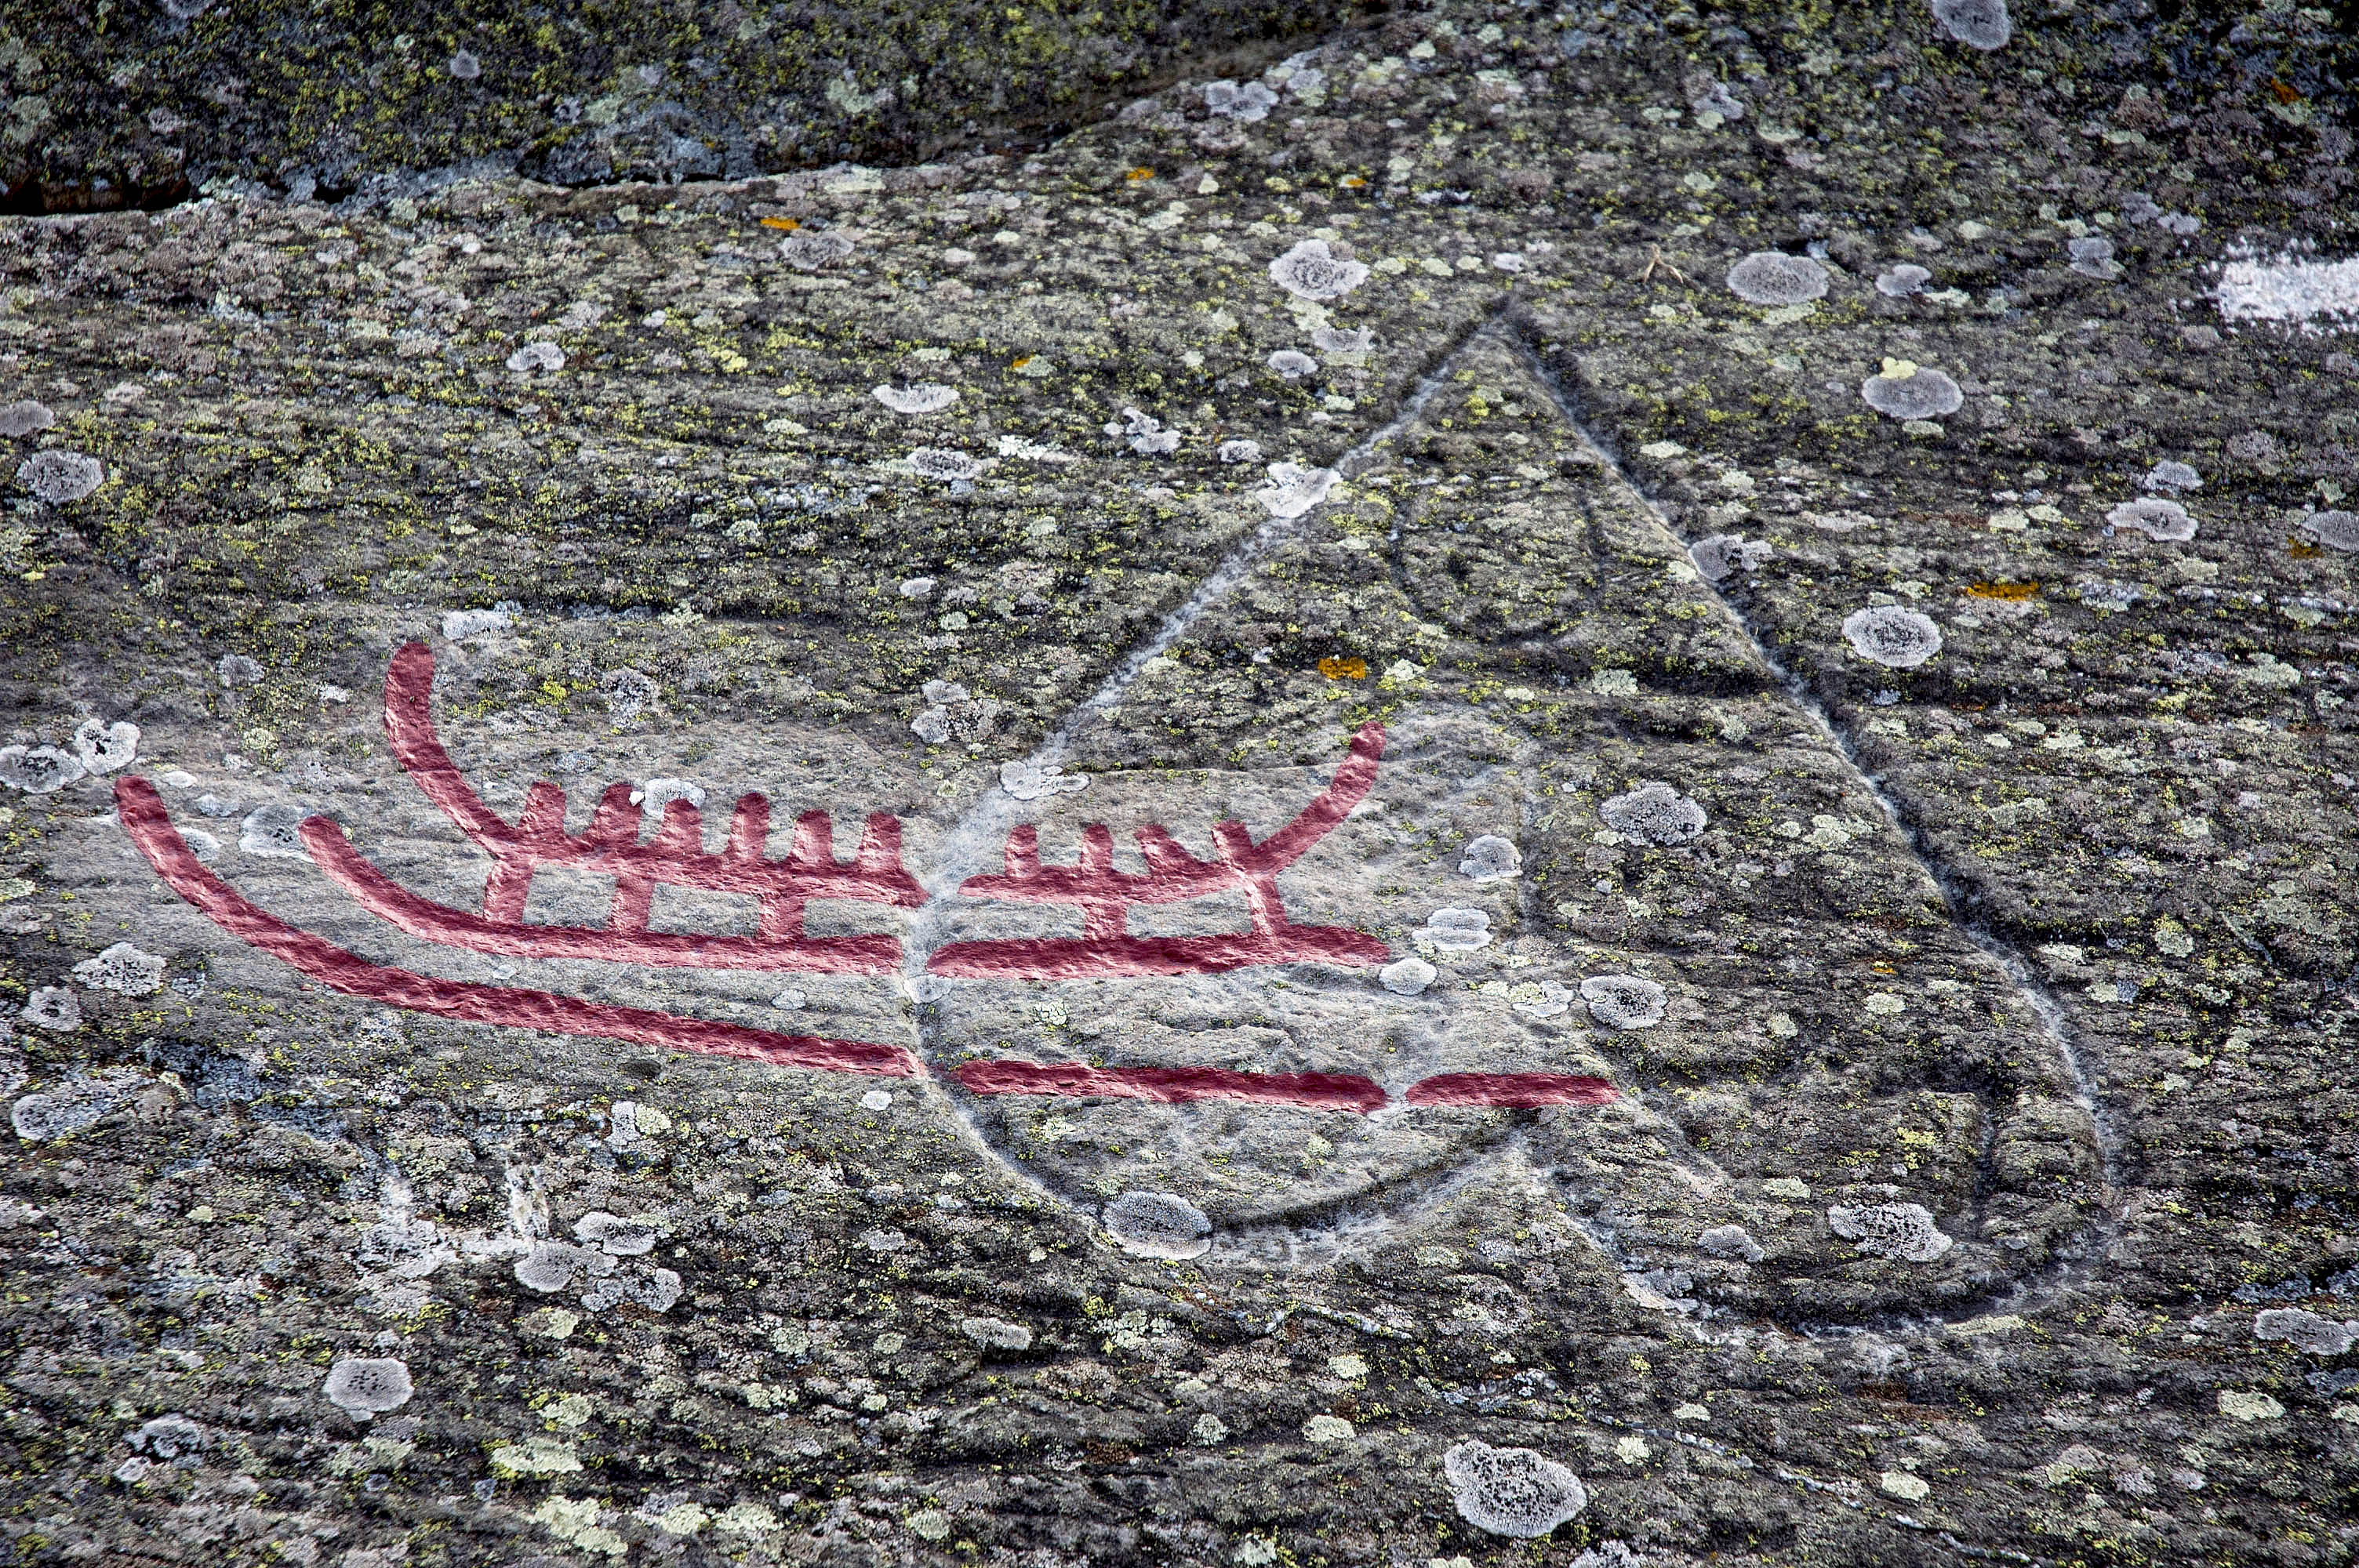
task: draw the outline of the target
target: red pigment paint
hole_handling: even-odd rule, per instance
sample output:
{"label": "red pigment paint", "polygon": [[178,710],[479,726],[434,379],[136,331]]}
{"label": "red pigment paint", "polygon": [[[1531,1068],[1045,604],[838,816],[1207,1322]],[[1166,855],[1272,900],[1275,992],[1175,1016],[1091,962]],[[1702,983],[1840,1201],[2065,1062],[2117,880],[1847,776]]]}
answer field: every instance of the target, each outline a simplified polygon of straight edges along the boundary
{"label": "red pigment paint", "polygon": [[[801,814],[787,857],[766,858],[771,803],[759,793],[739,798],[722,853],[703,851],[701,813],[685,799],[668,802],[660,829],[640,843],[641,814],[628,783],[608,785],[590,825],[578,836],[566,832],[567,794],[548,780],[531,786],[520,821],[512,825],[482,802],[441,745],[429,711],[434,657],[424,643],[411,642],[396,654],[385,686],[385,726],[394,756],[424,795],[495,860],[480,915],[432,903],[397,885],[365,860],[334,824],[318,816],[305,820],[301,835],[318,864],[363,906],[411,936],[482,952],[536,958],[563,957],[658,966],[875,975],[896,972],[902,960],[901,944],[889,935],[810,938],[802,928],[806,900],[822,898],[917,907],[926,902],[923,890],[901,864],[901,824],[888,813],[871,814],[851,862],[835,860],[832,819],[821,810]],[[756,897],[761,908],[759,935],[735,936],[647,930],[654,889],[658,882]],[[571,867],[615,878],[609,918],[604,927],[527,925],[522,919],[534,874],[543,866]]]}
{"label": "red pigment paint", "polygon": [[404,1010],[469,1022],[613,1039],[692,1053],[732,1056],[777,1065],[905,1077],[920,1075],[920,1067],[908,1051],[891,1045],[767,1032],[728,1023],[597,1003],[536,990],[495,987],[426,976],[375,964],[268,914],[204,869],[179,833],[153,786],[142,777],[119,780],[114,790],[125,829],[167,884],[225,931],[333,989]]}
{"label": "red pigment paint", "polygon": [[[1371,790],[1384,749],[1385,728],[1374,721],[1361,729],[1330,784],[1286,827],[1256,844],[1244,824],[1227,820],[1212,827],[1216,859],[1198,860],[1159,825],[1137,828],[1135,835],[1147,869],[1141,874],[1115,870],[1111,830],[1102,823],[1086,827],[1079,860],[1071,865],[1043,866],[1035,827],[1014,828],[1006,844],[1004,874],[972,877],[960,887],[962,896],[1076,905],[1082,911],[1086,931],[1082,937],[981,940],[946,945],[927,964],[932,973],[963,978],[1063,979],[1212,973],[1249,966],[1308,961],[1364,968],[1389,960],[1386,945],[1351,927],[1292,925],[1288,920],[1275,879],[1343,821]],[[1154,937],[1133,936],[1125,929],[1129,906],[1180,902],[1233,890],[1244,892],[1255,927],[1251,933]]]}
{"label": "red pigment paint", "polygon": [[971,1062],[954,1070],[961,1082],[973,1094],[1126,1098],[1176,1104],[1204,1100],[1221,1100],[1365,1113],[1388,1103],[1385,1091],[1370,1078],[1354,1075],[1318,1074],[1258,1074],[1202,1067],[1100,1069],[1078,1063],[1042,1065],[1018,1061]]}
{"label": "red pigment paint", "polygon": [[1561,1105],[1603,1106],[1621,1098],[1607,1080],[1593,1076],[1539,1073],[1521,1074],[1468,1074],[1436,1075],[1411,1087],[1402,1098],[1410,1106],[1510,1108],[1526,1108]]}

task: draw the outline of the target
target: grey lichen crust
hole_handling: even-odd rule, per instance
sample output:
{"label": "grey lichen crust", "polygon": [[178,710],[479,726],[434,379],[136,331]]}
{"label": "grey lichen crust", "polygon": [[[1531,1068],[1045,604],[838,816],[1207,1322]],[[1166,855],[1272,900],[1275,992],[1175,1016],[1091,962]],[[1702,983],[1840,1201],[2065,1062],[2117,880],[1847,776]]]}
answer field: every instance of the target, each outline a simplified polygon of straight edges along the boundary
{"label": "grey lichen crust", "polygon": [[[17,207],[193,199],[162,211],[0,219],[0,881],[2,1526],[26,1563],[2345,1563],[2359,1457],[2359,1098],[2349,1072],[2359,864],[2350,37],[2317,7],[1442,5],[1412,13],[798,13],[324,15],[178,0],[84,26],[11,13],[0,41],[0,139]],[[691,806],[712,829],[747,791],[832,820],[840,854],[886,812],[927,906],[811,901],[814,934],[895,936],[907,961],[876,976],[641,967],[437,946],[374,920],[313,862],[314,816],[422,900],[480,908],[488,867],[389,754],[378,687],[411,639],[434,653],[432,710],[461,773],[511,820],[543,779],[652,833]],[[1008,864],[1023,826],[1052,865],[1154,823],[1199,857],[1297,819],[1372,722],[1386,748],[1366,795],[1279,881],[1286,919],[1380,945],[1382,962],[1053,979],[929,967],[955,941],[1072,937],[1071,908],[945,895]],[[909,1054],[909,1076],[853,1076],[423,1016],[311,983],[172,895],[127,839],[114,791],[152,785],[194,862],[266,911],[386,967]],[[1308,1103],[981,1091],[1022,1068],[1292,1083]],[[1255,914],[1241,896],[1126,910],[1128,935],[1234,938]],[[750,934],[747,901],[666,887],[652,929]],[[528,925],[603,921],[610,883],[544,871]],[[1462,1088],[1517,1077],[1597,1101],[1495,1106]]]}

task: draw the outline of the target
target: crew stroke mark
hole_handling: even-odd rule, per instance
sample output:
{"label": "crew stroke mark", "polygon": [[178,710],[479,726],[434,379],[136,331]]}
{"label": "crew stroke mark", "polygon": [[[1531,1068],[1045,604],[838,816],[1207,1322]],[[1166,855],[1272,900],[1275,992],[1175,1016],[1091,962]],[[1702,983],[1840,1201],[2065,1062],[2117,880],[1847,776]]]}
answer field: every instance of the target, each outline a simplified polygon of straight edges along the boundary
{"label": "crew stroke mark", "polygon": [[[1349,927],[1292,925],[1288,922],[1275,880],[1364,801],[1375,781],[1384,745],[1384,726],[1371,721],[1359,731],[1330,785],[1287,827],[1256,844],[1243,823],[1230,821],[1212,826],[1218,859],[1200,861],[1158,824],[1142,827],[1136,835],[1147,871],[1135,875],[1114,867],[1112,832],[1102,823],[1086,827],[1080,860],[1071,866],[1042,866],[1036,826],[1013,827],[1006,843],[1006,874],[970,877],[960,887],[961,896],[1074,904],[1084,911],[1088,928],[1082,937],[970,941],[944,946],[927,963],[929,973],[965,978],[1063,979],[1202,973],[1289,962],[1320,962],[1349,967],[1379,966],[1392,956],[1385,944]],[[1252,934],[1141,937],[1128,935],[1125,923],[1129,905],[1184,901],[1233,889],[1245,892],[1254,926]]]}

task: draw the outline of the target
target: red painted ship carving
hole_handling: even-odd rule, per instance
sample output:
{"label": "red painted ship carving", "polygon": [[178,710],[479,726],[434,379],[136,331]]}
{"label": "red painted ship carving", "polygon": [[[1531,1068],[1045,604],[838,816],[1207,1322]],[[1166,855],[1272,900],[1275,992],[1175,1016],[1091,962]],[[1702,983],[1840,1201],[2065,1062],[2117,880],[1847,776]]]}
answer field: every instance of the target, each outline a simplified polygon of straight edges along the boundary
{"label": "red painted ship carving", "polygon": [[[852,860],[836,859],[829,814],[803,813],[783,858],[767,857],[770,803],[760,794],[739,798],[722,850],[703,849],[701,813],[689,801],[669,801],[658,831],[641,839],[642,810],[629,784],[608,785],[584,830],[567,831],[565,791],[547,780],[533,785],[515,823],[491,809],[459,771],[436,734],[429,706],[434,657],[415,642],[397,654],[386,684],[385,725],[395,757],[420,791],[495,861],[479,914],[430,901],[388,879],[325,816],[305,818],[299,834],[316,864],[370,913],[413,938],[486,954],[661,967],[882,976],[901,970],[904,946],[892,935],[810,936],[803,923],[811,898],[920,907],[928,895],[902,863],[901,823],[886,812],[869,816]],[[926,968],[940,977],[1016,980],[1197,974],[1277,964],[1377,965],[1390,957],[1383,942],[1350,927],[1293,925],[1276,882],[1370,794],[1384,751],[1384,727],[1371,722],[1359,732],[1330,784],[1289,823],[1258,843],[1240,822],[1216,824],[1212,859],[1196,858],[1159,824],[1136,829],[1144,872],[1117,870],[1108,827],[1090,824],[1074,864],[1043,865],[1034,827],[1010,832],[1003,873],[967,879],[961,896],[1079,907],[1085,922],[1082,937],[987,939],[948,944]],[[802,1068],[898,1076],[924,1075],[916,1054],[898,1045],[794,1034],[516,988],[444,979],[375,963],[270,914],[201,865],[146,778],[124,777],[114,787],[123,827],[164,881],[223,929],[331,989],[407,1011],[469,1022],[605,1038]],[[1177,1104],[1212,1099],[1366,1114],[1394,1102],[1375,1080],[1355,1074],[1265,1074],[1204,1067],[1124,1068],[1004,1060],[963,1064],[954,1074],[968,1093],[1126,1098]],[[1443,1075],[1408,1087],[1399,1103],[1427,1107],[1530,1108],[1610,1103],[1618,1092],[1598,1077],[1539,1073]],[[751,935],[651,930],[648,919],[658,883],[754,897],[761,910]],[[538,925],[524,918],[535,874],[550,866],[612,876],[615,883],[604,925]],[[1208,935],[1135,936],[1126,928],[1129,909],[1242,892],[1253,929]]]}

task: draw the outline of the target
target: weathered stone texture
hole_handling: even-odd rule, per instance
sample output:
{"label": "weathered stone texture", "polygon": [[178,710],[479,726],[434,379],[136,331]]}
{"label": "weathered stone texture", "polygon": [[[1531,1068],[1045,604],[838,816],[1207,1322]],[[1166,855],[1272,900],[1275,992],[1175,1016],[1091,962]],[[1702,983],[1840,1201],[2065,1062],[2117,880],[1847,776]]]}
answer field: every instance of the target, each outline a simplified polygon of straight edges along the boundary
{"label": "weathered stone texture", "polygon": [[[156,195],[201,162],[205,191],[159,210],[0,219],[0,1065],[6,1338],[0,1526],[26,1562],[563,1563],[2345,1563],[2359,1432],[2359,1108],[2348,1083],[2359,860],[2349,492],[2359,487],[2359,349],[2338,279],[2349,208],[2349,37],[2323,9],[2026,5],[1991,49],[1992,7],[1484,6],[1409,12],[861,16],[506,16],[290,18],[234,5],[67,29],[10,18],[0,124],[18,192]],[[433,653],[431,711],[461,774],[509,819],[545,779],[652,835],[669,800],[719,819],[748,792],[830,817],[839,854],[887,812],[925,904],[813,899],[807,934],[897,940],[904,959],[865,974],[669,967],[468,949],[395,933],[323,874],[300,825],[315,814],[416,895],[473,912],[492,867],[390,753],[381,688],[410,642]],[[1368,795],[1277,877],[1286,920],[1382,946],[1388,961],[1248,966],[1216,974],[951,977],[929,963],[955,943],[1074,937],[1075,906],[951,897],[1032,827],[1051,868],[1158,823],[1200,859],[1229,820],[1261,845],[1325,790],[1371,722],[1385,744]],[[860,1076],[446,1018],[338,993],[209,922],[150,868],[125,779],[146,779],[199,862],[266,911],[384,967],[908,1054],[908,1076]],[[983,1092],[1025,1066],[1365,1083],[1369,1106]],[[1242,892],[1128,909],[1124,935],[1242,939],[1266,915]],[[760,935],[749,894],[664,889],[649,929]],[[1534,1072],[1612,1091],[1537,1104],[1416,1098],[1419,1085]],[[609,878],[543,871],[527,922],[597,922]]]}

